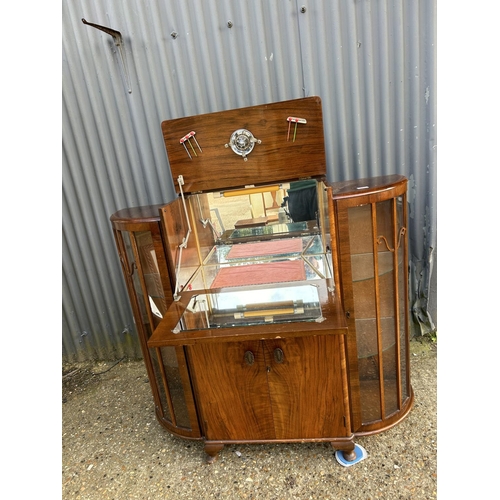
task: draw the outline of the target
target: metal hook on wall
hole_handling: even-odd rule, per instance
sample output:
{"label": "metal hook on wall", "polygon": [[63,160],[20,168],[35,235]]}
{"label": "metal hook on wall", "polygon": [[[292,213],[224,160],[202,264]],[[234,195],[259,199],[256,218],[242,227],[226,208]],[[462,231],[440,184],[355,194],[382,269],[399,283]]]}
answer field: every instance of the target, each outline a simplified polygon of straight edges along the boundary
{"label": "metal hook on wall", "polygon": [[123,74],[127,87],[128,93],[132,93],[130,79],[128,72],[127,64],[124,49],[124,45],[123,38],[120,32],[116,30],[86,21],[83,17],[82,22],[87,25],[91,26],[108,34],[112,37],[115,45],[118,49],[120,57],[122,64],[122,68]]}

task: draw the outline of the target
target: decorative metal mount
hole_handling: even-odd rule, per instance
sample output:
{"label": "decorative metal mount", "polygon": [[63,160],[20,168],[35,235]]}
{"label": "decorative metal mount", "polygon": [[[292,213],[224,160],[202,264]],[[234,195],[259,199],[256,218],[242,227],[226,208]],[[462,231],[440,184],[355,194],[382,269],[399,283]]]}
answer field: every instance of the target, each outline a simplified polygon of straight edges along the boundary
{"label": "decorative metal mount", "polygon": [[405,227],[401,227],[399,233],[398,240],[396,245],[395,248],[391,248],[385,236],[379,236],[377,239],[377,243],[380,244],[384,241],[385,245],[389,251],[394,253],[394,252],[400,248],[401,244],[401,240],[403,236],[404,236],[406,232],[406,228]]}
{"label": "decorative metal mount", "polygon": [[190,140],[192,138],[196,144],[200,152],[202,152],[202,150],[195,136],[196,132],[195,131],[191,131],[186,135],[182,138],[180,140],[180,145],[181,143],[184,147],[190,159],[192,159],[192,157],[187,147],[186,146],[186,142],[188,143],[192,151],[195,156],[198,156]]}
{"label": "decorative metal mount", "polygon": [[289,141],[290,137],[290,135],[291,123],[295,123],[293,138],[292,142],[295,142],[297,127],[298,123],[305,124],[307,123],[307,119],[289,116],[287,120],[289,123],[288,127],[287,142]]}
{"label": "decorative metal mount", "polygon": [[247,155],[251,153],[254,148],[255,144],[261,144],[261,140],[256,139],[251,132],[245,129],[237,129],[231,136],[228,144],[224,144],[226,148],[232,147],[233,152],[243,157],[244,161],[247,161]]}

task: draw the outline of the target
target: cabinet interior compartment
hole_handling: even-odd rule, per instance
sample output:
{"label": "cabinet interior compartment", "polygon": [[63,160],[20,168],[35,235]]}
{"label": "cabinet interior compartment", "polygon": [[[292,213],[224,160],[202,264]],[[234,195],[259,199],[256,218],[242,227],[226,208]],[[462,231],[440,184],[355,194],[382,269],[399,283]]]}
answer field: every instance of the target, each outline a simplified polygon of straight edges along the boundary
{"label": "cabinet interior compartment", "polygon": [[[241,190],[241,194],[224,198],[219,192],[188,195],[183,199],[178,199],[162,208],[162,218],[168,243],[168,259],[176,285],[176,295],[188,290],[205,290],[232,287],[333,279],[333,268],[325,183],[320,179],[308,180],[306,189],[313,190],[314,196],[304,198],[304,216],[314,216],[311,220],[293,221],[287,209],[291,183],[279,184],[279,190],[268,192],[268,186],[261,186],[261,193],[246,194],[245,190]],[[264,223],[255,208],[256,203],[251,199],[256,196],[262,199],[261,210],[268,214]],[[251,220],[258,221],[248,227],[239,227],[248,215],[258,215]],[[269,216],[271,209],[278,213],[275,218]],[[313,203],[313,207],[307,207],[307,203]],[[265,208],[267,203],[272,208]]]}

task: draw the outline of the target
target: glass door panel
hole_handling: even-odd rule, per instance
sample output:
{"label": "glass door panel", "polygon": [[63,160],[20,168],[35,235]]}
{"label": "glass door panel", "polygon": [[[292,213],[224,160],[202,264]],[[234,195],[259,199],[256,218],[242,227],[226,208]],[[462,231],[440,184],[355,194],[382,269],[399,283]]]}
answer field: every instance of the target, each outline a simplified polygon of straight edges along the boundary
{"label": "glass door panel", "polygon": [[403,300],[400,291],[402,255],[399,250],[400,240],[401,215],[397,209],[395,199],[353,207],[348,209],[354,308],[360,384],[361,414],[364,423],[385,418],[399,409],[401,400],[398,393],[400,372],[398,348],[401,342],[400,325],[400,310]]}
{"label": "glass door panel", "polygon": [[[179,366],[178,359],[179,353],[174,346],[165,346],[160,348],[150,349],[151,356],[153,363],[157,385],[159,389],[163,416],[172,426],[178,428],[191,429],[192,427],[185,395],[185,391]],[[182,359],[185,354],[181,354]]]}
{"label": "glass door panel", "polygon": [[149,306],[154,323],[153,330],[157,326],[168,308],[165,300],[158,263],[151,233],[148,231],[140,232],[134,233],[137,245],[138,252],[147,296],[146,301]]}

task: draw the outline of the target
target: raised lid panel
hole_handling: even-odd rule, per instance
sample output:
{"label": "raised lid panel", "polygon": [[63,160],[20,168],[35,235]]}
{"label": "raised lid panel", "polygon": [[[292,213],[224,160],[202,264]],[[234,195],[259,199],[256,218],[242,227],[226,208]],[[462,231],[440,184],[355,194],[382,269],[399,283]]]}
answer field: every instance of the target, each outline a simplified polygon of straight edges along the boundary
{"label": "raised lid panel", "polygon": [[[182,188],[185,193],[216,191],[247,186],[291,181],[304,178],[326,176],[326,164],[321,100],[318,96],[299,99],[169,120],[162,122],[162,130],[176,192],[180,192],[178,178],[182,175],[184,183]],[[246,129],[262,143],[256,144],[245,160],[225,144],[229,144],[232,133],[240,129]],[[286,119],[290,116],[305,119],[307,123],[298,123],[294,141],[295,124],[291,122],[290,133],[287,141],[289,123]],[[191,159],[180,140],[194,130],[196,135],[184,144],[190,153]]]}

